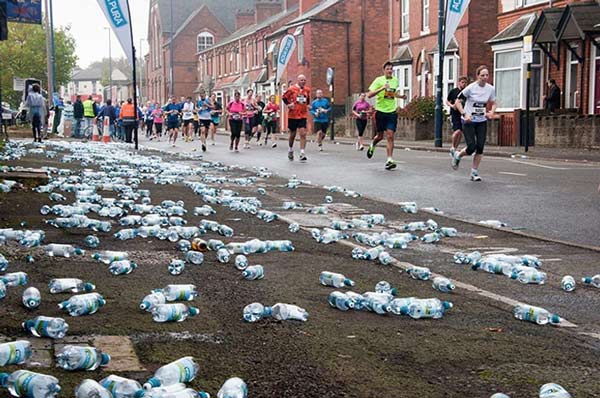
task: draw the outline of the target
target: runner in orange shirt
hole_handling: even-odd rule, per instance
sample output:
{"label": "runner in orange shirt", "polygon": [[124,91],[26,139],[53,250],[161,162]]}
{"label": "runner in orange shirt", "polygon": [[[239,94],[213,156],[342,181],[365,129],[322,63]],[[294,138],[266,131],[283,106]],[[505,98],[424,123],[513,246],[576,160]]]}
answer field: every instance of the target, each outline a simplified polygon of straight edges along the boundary
{"label": "runner in orange shirt", "polygon": [[306,86],[306,77],[302,74],[297,77],[297,84],[290,86],[283,95],[282,99],[288,108],[288,118],[289,140],[288,159],[293,161],[294,157],[293,147],[297,130],[300,135],[300,155],[299,160],[304,161],[308,160],[305,154],[306,142],[306,130],[308,113],[308,109],[310,102],[310,88]]}

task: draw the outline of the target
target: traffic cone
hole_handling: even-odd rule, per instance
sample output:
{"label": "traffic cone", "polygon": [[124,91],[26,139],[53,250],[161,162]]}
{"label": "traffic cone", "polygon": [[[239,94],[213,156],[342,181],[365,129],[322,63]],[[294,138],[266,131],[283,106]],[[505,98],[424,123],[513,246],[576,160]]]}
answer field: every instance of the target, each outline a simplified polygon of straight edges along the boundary
{"label": "traffic cone", "polygon": [[109,117],[105,117],[103,121],[103,133],[102,142],[106,143],[110,142],[110,119]]}
{"label": "traffic cone", "polygon": [[92,129],[93,127],[92,136],[92,141],[100,141],[100,138],[98,132],[97,126],[97,122],[96,118],[93,118],[93,124]]}

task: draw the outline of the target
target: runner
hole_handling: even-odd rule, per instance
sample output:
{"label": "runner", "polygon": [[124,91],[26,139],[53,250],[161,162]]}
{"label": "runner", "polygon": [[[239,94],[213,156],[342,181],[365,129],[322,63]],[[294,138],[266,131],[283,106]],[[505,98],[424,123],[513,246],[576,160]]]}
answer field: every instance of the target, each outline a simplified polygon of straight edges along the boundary
{"label": "runner", "polygon": [[376,131],[377,133],[367,151],[367,158],[372,158],[375,147],[384,137],[385,132],[387,142],[386,143],[387,159],[385,166],[385,170],[391,170],[398,167],[393,159],[394,137],[397,127],[398,116],[396,98],[406,99],[406,96],[398,93],[399,83],[397,78],[393,76],[393,64],[388,61],[383,65],[384,75],[377,77],[370,86],[367,96],[371,98],[376,96],[375,115]]}
{"label": "runner", "polygon": [[303,75],[299,75],[297,84],[290,86],[282,96],[283,102],[287,105],[289,110],[288,117],[289,141],[288,159],[294,161],[293,147],[297,131],[300,135],[300,147],[301,151],[299,159],[302,161],[308,160],[305,154],[306,142],[306,132],[308,109],[308,105],[310,102],[310,88],[306,86],[306,77]]}
{"label": "runner", "polygon": [[155,130],[154,136],[153,137],[158,141],[160,141],[160,137],[162,136],[163,116],[163,112],[158,103],[155,103],[154,109],[152,113],[153,122]]}
{"label": "runner", "polygon": [[211,141],[211,145],[215,146],[215,138],[217,126],[220,124],[221,118],[223,111],[222,104],[217,101],[216,94],[213,93],[210,97],[210,100],[213,106],[211,112],[210,135]]}
{"label": "runner", "polygon": [[316,99],[312,103],[310,108],[310,112],[313,116],[314,124],[314,131],[317,135],[317,141],[320,153],[323,150],[322,145],[323,140],[326,134],[327,130],[329,126],[329,113],[331,110],[331,106],[329,100],[323,96],[323,91],[320,89],[316,89]]}
{"label": "runner", "polygon": [[459,77],[458,86],[451,90],[446,101],[450,109],[450,113],[453,132],[452,139],[452,145],[450,149],[450,156],[453,156],[460,143],[462,136],[462,131],[463,127],[460,113],[455,105],[457,100],[464,106],[464,97],[460,95],[468,83],[468,78],[465,76]]}
{"label": "runner", "polygon": [[266,105],[262,100],[262,96],[259,94],[256,95],[257,112],[255,118],[254,124],[256,129],[257,137],[257,143],[260,147],[262,144],[260,140],[263,130],[263,126],[264,118],[263,111]]}
{"label": "runner", "polygon": [[153,131],[153,117],[151,116],[154,109],[153,105],[149,100],[146,105],[146,110],[144,113],[144,119],[146,131],[146,137],[148,138],[152,135]]}
{"label": "runner", "polygon": [[187,97],[182,107],[183,135],[186,142],[193,141],[193,122],[195,107],[191,97]]}
{"label": "runner", "polygon": [[358,132],[358,138],[356,144],[356,149],[360,151],[364,150],[363,139],[362,140],[363,135],[368,123],[368,119],[372,112],[372,108],[370,104],[366,99],[366,93],[361,93],[358,100],[354,104],[352,109],[352,113],[356,120],[356,125]]}
{"label": "runner", "polygon": [[241,95],[237,90],[234,94],[234,98],[227,106],[227,110],[229,114],[229,120],[231,132],[231,141],[229,149],[230,151],[234,151],[234,144],[235,146],[235,152],[239,152],[238,148],[241,135],[242,125],[242,117],[245,112],[245,104],[240,99]]}
{"label": "runner", "polygon": [[245,138],[244,149],[250,149],[250,142],[256,130],[255,119],[256,114],[258,107],[257,103],[253,97],[253,90],[248,88],[246,97],[244,100],[245,109],[244,116],[244,126]]}
{"label": "runner", "polygon": [[[471,181],[481,181],[478,171],[479,166],[482,159],[487,130],[487,120],[494,118],[496,106],[496,97],[495,88],[487,82],[489,78],[489,71],[487,67],[483,65],[476,70],[477,81],[472,83],[465,88],[461,93],[466,102],[464,108],[460,100],[456,102],[456,107],[462,116],[463,126],[463,132],[467,146],[461,151],[453,155],[451,164],[453,169],[457,170],[462,157],[475,153],[472,164],[471,174],[470,175]],[[491,108],[490,111],[486,111],[489,104]]]}
{"label": "runner", "polygon": [[167,115],[167,125],[168,143],[171,143],[174,148],[177,137],[179,129],[179,114],[181,109],[180,105],[175,102],[176,100],[175,96],[172,96],[170,102],[162,109]]}
{"label": "runner", "polygon": [[209,98],[207,97],[204,89],[199,90],[199,98],[197,103],[198,111],[198,120],[200,127],[200,138],[202,145],[202,151],[205,152],[207,148],[206,146],[206,142],[211,121],[211,112],[212,104]]}
{"label": "runner", "polygon": [[[265,116],[264,121],[266,135],[265,136],[265,146],[267,145],[269,137],[272,133],[273,137],[274,137],[277,131],[277,127],[279,119],[279,107],[276,102],[276,98],[274,94],[269,97],[269,101],[265,108],[264,113]],[[274,140],[272,146],[274,149],[277,145],[276,140]]]}

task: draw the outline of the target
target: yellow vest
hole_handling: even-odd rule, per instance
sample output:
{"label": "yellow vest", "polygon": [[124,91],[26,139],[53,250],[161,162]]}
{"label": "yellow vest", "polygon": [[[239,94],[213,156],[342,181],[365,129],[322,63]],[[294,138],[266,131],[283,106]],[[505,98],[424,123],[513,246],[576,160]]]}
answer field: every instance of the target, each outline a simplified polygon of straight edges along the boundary
{"label": "yellow vest", "polygon": [[94,113],[94,106],[93,101],[88,99],[89,100],[84,101],[83,103],[84,113],[84,117],[89,117],[93,118],[95,116]]}

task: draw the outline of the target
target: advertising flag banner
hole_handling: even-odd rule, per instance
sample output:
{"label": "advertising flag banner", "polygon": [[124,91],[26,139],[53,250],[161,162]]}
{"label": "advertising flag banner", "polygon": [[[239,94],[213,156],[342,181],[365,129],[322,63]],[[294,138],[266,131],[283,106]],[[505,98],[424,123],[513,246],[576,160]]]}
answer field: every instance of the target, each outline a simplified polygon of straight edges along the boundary
{"label": "advertising flag banner", "polygon": [[42,7],[41,0],[6,0],[6,10],[7,20],[11,22],[37,24],[42,24]]}
{"label": "advertising flag banner", "polygon": [[445,34],[444,53],[449,45],[459,24],[461,19],[469,5],[470,0],[448,0],[447,3],[446,15],[445,28]]}
{"label": "advertising flag banner", "polygon": [[294,50],[296,46],[296,38],[292,35],[288,34],[281,40],[279,48],[279,54],[277,58],[277,64],[276,81],[279,82],[282,75],[288,63],[292,56]]}
{"label": "advertising flag banner", "polygon": [[128,60],[133,66],[133,59],[132,40],[130,28],[131,21],[129,19],[129,6],[127,0],[97,0],[99,5],[106,17],[111,27],[123,49]]}

